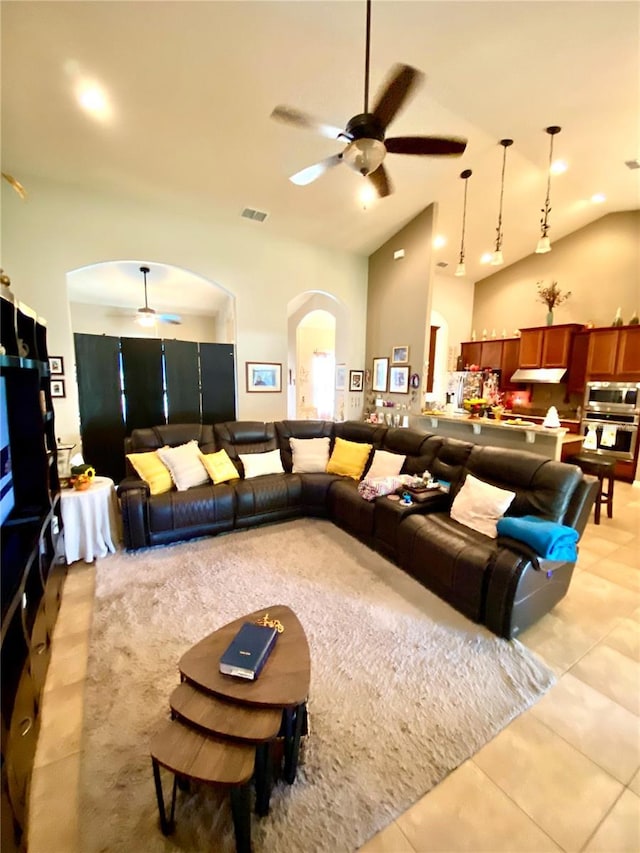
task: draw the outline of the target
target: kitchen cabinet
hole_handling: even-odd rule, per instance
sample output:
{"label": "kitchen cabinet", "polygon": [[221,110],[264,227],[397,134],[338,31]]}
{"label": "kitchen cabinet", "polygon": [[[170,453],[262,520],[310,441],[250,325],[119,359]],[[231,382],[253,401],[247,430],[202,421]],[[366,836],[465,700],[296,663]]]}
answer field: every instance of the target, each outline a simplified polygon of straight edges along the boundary
{"label": "kitchen cabinet", "polygon": [[518,356],[520,345],[520,338],[492,339],[483,341],[462,342],[461,347],[461,354],[459,362],[459,369],[466,369],[473,364],[483,368],[490,368],[501,371],[501,377],[500,390],[506,390],[520,389],[522,385],[510,383],[510,378],[518,367]]}
{"label": "kitchen cabinet", "polygon": [[582,330],[583,326],[578,324],[561,324],[563,325],[530,328],[521,330],[519,368],[566,368],[569,363],[572,344],[575,334]]}
{"label": "kitchen cabinet", "polygon": [[587,331],[578,333],[574,337],[573,344],[566,381],[568,393],[584,393],[587,375],[587,362],[590,339],[590,333]]}
{"label": "kitchen cabinet", "polygon": [[586,376],[587,380],[640,381],[640,326],[626,326],[594,329],[590,331],[586,370]]}
{"label": "kitchen cabinet", "polygon": [[505,391],[521,389],[521,384],[511,382],[511,377],[517,369],[519,364],[520,341],[517,337],[512,339],[505,339],[503,343],[501,369],[500,390]]}
{"label": "kitchen cabinet", "polygon": [[479,341],[463,342],[461,345],[461,361],[460,370],[468,369],[472,364],[481,366],[481,352],[482,342]]}

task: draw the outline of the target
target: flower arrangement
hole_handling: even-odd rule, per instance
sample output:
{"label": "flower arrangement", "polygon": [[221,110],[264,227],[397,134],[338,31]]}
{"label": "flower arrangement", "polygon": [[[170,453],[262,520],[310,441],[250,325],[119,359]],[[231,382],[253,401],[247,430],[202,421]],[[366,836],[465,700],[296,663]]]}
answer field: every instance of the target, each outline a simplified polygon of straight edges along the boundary
{"label": "flower arrangement", "polygon": [[559,289],[557,281],[553,281],[550,286],[545,287],[543,281],[538,281],[537,284],[538,293],[540,301],[546,304],[550,312],[557,306],[561,304],[571,296],[571,290],[564,293]]}

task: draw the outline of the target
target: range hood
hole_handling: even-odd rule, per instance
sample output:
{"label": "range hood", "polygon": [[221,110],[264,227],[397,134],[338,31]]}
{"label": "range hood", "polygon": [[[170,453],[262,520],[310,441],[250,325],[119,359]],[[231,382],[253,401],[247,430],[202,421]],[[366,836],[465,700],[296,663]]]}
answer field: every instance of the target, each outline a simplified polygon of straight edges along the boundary
{"label": "range hood", "polygon": [[566,372],[566,368],[533,368],[533,369],[519,368],[512,376],[510,381],[516,383],[559,384]]}

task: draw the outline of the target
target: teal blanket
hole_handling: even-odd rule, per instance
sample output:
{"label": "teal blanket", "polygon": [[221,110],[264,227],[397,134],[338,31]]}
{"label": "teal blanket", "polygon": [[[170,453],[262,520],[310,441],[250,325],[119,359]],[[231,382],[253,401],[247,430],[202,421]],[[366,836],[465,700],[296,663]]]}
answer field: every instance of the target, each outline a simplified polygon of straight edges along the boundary
{"label": "teal blanket", "polygon": [[520,517],[504,517],[498,520],[497,525],[498,536],[505,536],[525,543],[543,558],[559,561],[573,562],[577,561],[577,550],[576,546],[579,536],[578,531],[571,527],[553,522],[543,520],[535,516],[528,515]]}

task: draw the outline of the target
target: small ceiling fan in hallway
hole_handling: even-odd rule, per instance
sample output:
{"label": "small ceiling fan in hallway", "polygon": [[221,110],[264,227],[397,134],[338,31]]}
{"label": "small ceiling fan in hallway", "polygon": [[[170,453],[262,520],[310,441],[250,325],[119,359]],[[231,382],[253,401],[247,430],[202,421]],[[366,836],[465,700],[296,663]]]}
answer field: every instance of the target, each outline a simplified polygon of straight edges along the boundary
{"label": "small ceiling fan in hallway", "polygon": [[144,306],[137,309],[136,316],[136,322],[143,326],[148,327],[155,325],[158,322],[179,325],[181,324],[181,319],[179,315],[167,313],[158,313],[148,305],[147,288],[147,275],[150,271],[150,267],[142,266],[138,269],[143,273],[144,279]]}
{"label": "small ceiling fan in hallway", "polygon": [[290,177],[291,182],[300,185],[306,185],[314,181],[331,168],[343,162],[370,180],[380,197],[388,196],[393,190],[383,161],[387,153],[426,156],[460,156],[466,148],[467,139],[451,136],[405,136],[386,138],[386,130],[424,76],[421,72],[411,66],[399,64],[394,66],[371,112],[369,112],[369,83],[371,0],[367,0],[364,93],[364,111],[349,120],[344,130],[321,121],[297,109],[286,106],[277,106],[271,114],[273,118],[299,128],[311,130],[329,138],[346,140],[347,144],[344,150],[298,172]]}

